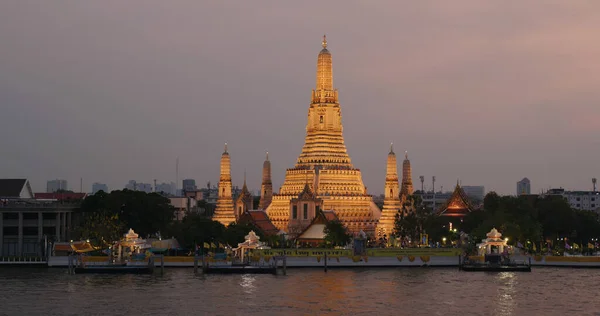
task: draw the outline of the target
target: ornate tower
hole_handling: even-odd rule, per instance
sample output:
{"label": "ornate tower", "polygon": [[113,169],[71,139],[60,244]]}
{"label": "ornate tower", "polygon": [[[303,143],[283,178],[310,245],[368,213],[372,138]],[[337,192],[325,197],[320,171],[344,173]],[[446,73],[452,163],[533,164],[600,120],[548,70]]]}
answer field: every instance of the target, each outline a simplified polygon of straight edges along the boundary
{"label": "ornate tower", "polygon": [[[305,143],[294,168],[287,169],[284,182],[278,194],[274,194],[267,212],[274,225],[283,230],[288,229],[288,222],[290,218],[290,200],[298,197],[308,183],[313,194],[323,200],[322,210],[333,210],[339,218],[348,228],[352,232],[358,232],[362,230],[368,233],[374,233],[377,219],[380,215],[380,211],[374,203],[371,196],[367,194],[359,169],[354,168],[346,151],[342,132],[341,109],[338,100],[338,91],[333,88],[332,57],[327,48],[327,41],[323,36],[322,47],[317,59],[316,88],[312,92],[311,103],[309,107]],[[312,178],[308,182],[307,177]]]}
{"label": "ornate tower", "polygon": [[398,177],[396,156],[393,150],[393,145],[390,146],[390,151],[387,158],[387,167],[385,185],[385,197],[382,211],[378,226],[378,238],[381,238],[385,234],[388,239],[393,231],[396,215],[402,207],[399,194],[399,181]]}
{"label": "ornate tower", "polygon": [[268,152],[266,154],[266,159],[263,164],[262,180],[261,191],[261,196],[259,204],[259,209],[265,210],[271,204],[273,191],[271,177],[271,164],[270,164]]}
{"label": "ornate tower", "polygon": [[237,220],[244,212],[254,209],[253,208],[253,198],[247,187],[246,180],[246,176],[244,172],[244,181],[242,190],[240,194],[236,200],[235,207],[235,214]]}
{"label": "ornate tower", "polygon": [[412,174],[410,162],[407,155],[407,152],[405,152],[405,158],[403,162],[403,166],[402,187],[402,193],[408,195],[412,195],[413,193]]}
{"label": "ornate tower", "polygon": [[221,164],[220,179],[218,187],[218,197],[215,212],[213,216],[213,220],[218,221],[226,226],[236,221],[232,196],[232,188],[230,162],[230,157],[227,148],[227,144],[226,142],[224,151],[221,158]]}

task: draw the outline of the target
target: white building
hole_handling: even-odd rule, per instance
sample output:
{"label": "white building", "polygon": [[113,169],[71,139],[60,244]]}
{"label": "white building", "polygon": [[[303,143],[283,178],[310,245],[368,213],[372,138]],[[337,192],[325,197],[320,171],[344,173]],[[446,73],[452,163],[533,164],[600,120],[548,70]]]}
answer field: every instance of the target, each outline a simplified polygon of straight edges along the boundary
{"label": "white building", "polygon": [[550,189],[541,196],[554,195],[558,195],[563,197],[570,205],[574,209],[582,210],[595,211],[600,212],[600,192],[594,191],[566,191],[561,188],[557,189]]}
{"label": "white building", "polygon": [[97,192],[102,191],[106,193],[109,193],[108,186],[105,184],[96,182],[92,184],[92,194],[96,194]]}
{"label": "white building", "polygon": [[521,180],[522,181],[517,182],[517,196],[522,195],[530,195],[531,193],[530,180],[526,177]]}
{"label": "white building", "polygon": [[68,189],[66,180],[62,180],[56,179],[57,180],[53,180],[47,181],[47,188],[46,192],[49,193],[53,193],[58,191],[59,190],[66,190]]}

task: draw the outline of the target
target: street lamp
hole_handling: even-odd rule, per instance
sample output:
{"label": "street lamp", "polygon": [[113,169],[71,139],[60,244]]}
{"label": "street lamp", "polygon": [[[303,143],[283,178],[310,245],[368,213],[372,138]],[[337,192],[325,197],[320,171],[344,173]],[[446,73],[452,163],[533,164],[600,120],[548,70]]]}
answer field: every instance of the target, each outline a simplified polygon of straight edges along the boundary
{"label": "street lamp", "polygon": [[444,246],[446,243],[447,238],[445,237],[442,238],[442,239]]}

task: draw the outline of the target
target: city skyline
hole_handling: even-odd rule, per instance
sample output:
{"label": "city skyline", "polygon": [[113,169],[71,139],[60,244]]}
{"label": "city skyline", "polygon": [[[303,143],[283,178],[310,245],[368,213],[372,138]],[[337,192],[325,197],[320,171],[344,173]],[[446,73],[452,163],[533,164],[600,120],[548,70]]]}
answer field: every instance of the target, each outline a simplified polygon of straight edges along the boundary
{"label": "city skyline", "polygon": [[426,186],[431,187],[431,176],[436,176],[436,188],[452,189],[458,178],[463,185],[484,185],[485,190],[514,195],[516,181],[528,176],[532,194],[554,186],[575,190],[591,190],[600,151],[597,119],[600,115],[600,95],[594,88],[600,77],[596,61],[600,48],[593,33],[600,25],[600,3],[577,4],[548,1],[542,9],[537,4],[498,4],[463,1],[433,6],[417,3],[391,3],[377,7],[348,2],[275,4],[266,2],[194,4],[147,2],[142,6],[122,7],[116,2],[65,4],[54,3],[30,5],[17,1],[0,5],[6,16],[0,20],[0,34],[6,51],[0,57],[0,97],[5,107],[0,126],[5,137],[0,144],[6,153],[0,171],[4,178],[29,178],[36,192],[42,192],[47,180],[66,179],[78,191],[81,177],[87,189],[95,182],[106,183],[110,189],[123,188],[131,178],[147,183],[175,182],[175,160],[179,157],[178,188],[185,177],[195,179],[198,187],[219,183],[219,160],[224,141],[229,143],[233,185],[241,187],[245,171],[250,189],[260,188],[264,152],[269,151],[274,191],[279,191],[286,168],[294,164],[303,142],[306,115],[316,67],[314,61],[324,32],[334,55],[335,88],[339,89],[346,146],[353,163],[362,170],[364,182],[371,194],[382,194],[385,181],[385,164],[390,141],[399,153],[408,150],[415,188],[421,188],[417,177],[424,174]]}

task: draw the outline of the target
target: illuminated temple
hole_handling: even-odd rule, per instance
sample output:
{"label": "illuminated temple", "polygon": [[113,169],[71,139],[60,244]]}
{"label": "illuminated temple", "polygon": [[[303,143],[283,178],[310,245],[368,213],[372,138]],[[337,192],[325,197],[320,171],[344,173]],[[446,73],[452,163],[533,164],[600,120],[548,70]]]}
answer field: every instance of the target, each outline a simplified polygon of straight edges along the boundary
{"label": "illuminated temple", "polygon": [[[268,216],[278,229],[289,231],[289,222],[302,223],[310,223],[310,215],[317,214],[320,210],[333,211],[350,232],[356,233],[362,230],[366,233],[374,234],[377,222],[381,213],[369,194],[362,180],[361,171],[353,166],[344,144],[340,105],[338,101],[338,91],[333,87],[332,56],[327,47],[327,42],[324,36],[317,62],[316,89],[312,91],[312,99],[308,111],[305,143],[294,167],[286,170],[285,180],[278,194],[273,194],[271,203],[267,209]],[[313,197],[310,203],[301,203],[306,198],[304,192],[310,192]]]}

